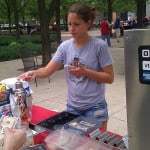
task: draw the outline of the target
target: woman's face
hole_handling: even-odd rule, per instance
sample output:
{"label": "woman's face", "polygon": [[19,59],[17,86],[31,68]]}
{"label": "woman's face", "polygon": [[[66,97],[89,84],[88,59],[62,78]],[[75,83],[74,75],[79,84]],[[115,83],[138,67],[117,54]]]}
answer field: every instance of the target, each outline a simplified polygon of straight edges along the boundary
{"label": "woman's face", "polygon": [[90,26],[90,21],[86,22],[82,19],[75,13],[69,13],[68,18],[68,25],[69,31],[71,34],[73,38],[77,39],[84,38],[82,37],[86,34],[87,36],[88,29]]}

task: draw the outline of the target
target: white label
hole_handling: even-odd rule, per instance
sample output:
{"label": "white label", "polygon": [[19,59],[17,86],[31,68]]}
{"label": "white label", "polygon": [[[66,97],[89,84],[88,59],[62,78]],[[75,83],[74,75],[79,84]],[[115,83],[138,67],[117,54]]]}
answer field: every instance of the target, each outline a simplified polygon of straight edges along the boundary
{"label": "white label", "polygon": [[150,61],[143,61],[143,70],[150,70]]}
{"label": "white label", "polygon": [[142,57],[146,58],[150,57],[150,50],[146,49],[144,50],[143,48],[142,53]]}

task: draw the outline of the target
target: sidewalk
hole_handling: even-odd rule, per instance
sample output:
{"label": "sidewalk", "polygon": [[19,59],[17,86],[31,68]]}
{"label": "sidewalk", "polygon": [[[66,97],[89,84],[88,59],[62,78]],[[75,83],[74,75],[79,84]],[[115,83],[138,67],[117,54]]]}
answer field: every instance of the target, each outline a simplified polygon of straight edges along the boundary
{"label": "sidewalk", "polygon": [[[113,84],[107,84],[106,89],[106,99],[108,103],[109,113],[108,131],[109,131],[123,135],[127,135],[127,128],[126,107],[125,86],[124,64],[124,49],[123,38],[121,38],[119,43],[116,42],[116,39],[111,39],[112,45],[112,47],[110,47],[110,51],[112,55],[114,60],[114,64],[115,80]],[[47,78],[42,80],[41,79],[37,79],[38,85],[38,87],[36,87],[34,81],[30,82],[30,86],[34,93],[33,94],[33,104],[36,105],[49,109],[54,110],[61,112],[61,111],[65,110],[66,100],[66,85],[64,73],[64,69],[58,71],[50,77],[51,79],[51,83],[48,83],[48,79]],[[15,77],[24,72],[20,71],[20,69],[24,67],[20,59],[16,60],[3,62],[0,62],[0,80]],[[62,32],[62,40],[68,39],[71,36],[66,32]],[[88,32],[93,36],[95,36],[99,37],[99,32],[98,30],[96,31],[92,31]]]}

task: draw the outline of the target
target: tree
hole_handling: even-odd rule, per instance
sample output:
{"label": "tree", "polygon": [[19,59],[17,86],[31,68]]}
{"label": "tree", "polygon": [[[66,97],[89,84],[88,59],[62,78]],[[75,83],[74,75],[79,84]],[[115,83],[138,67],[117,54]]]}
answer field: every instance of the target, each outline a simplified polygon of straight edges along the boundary
{"label": "tree", "polygon": [[112,16],[113,8],[112,9],[113,0],[107,0],[108,12],[108,20],[111,24],[112,20]]}
{"label": "tree", "polygon": [[[42,47],[43,48],[42,53],[42,64],[45,65],[48,63],[51,58],[50,39],[49,22],[49,21],[54,15],[55,9],[56,11],[57,4],[61,0],[53,0],[46,5],[46,4],[45,0],[37,0],[39,12],[40,26],[41,31]],[[47,6],[49,7],[46,7]]]}
{"label": "tree", "polygon": [[[2,0],[4,1],[0,1],[0,8],[2,16],[1,14],[0,17],[1,18],[3,18],[3,16],[6,16],[4,20],[6,20],[8,22],[9,26],[9,33],[11,33],[11,20],[12,6],[11,8],[12,4],[12,1],[10,0]],[[2,19],[0,22],[3,22]]]}
{"label": "tree", "polygon": [[10,0],[6,0],[5,2],[7,7],[7,14],[9,26],[9,31],[11,34],[11,14],[12,10],[11,5],[11,1]]}
{"label": "tree", "polygon": [[137,0],[137,22],[138,28],[144,27],[143,26],[142,18],[146,16],[146,0]]}
{"label": "tree", "polygon": [[16,26],[16,37],[19,38],[20,38],[20,30],[21,28],[19,26],[19,14],[23,9],[23,8],[27,7],[26,6],[29,2],[29,0],[19,1],[21,0],[13,0],[14,15],[15,24]]}
{"label": "tree", "polygon": [[56,8],[55,14],[56,18],[56,27],[57,25],[56,29],[57,39],[57,43],[60,43],[61,41],[61,34],[60,29],[61,31],[60,26],[60,0],[58,0],[58,2]]}

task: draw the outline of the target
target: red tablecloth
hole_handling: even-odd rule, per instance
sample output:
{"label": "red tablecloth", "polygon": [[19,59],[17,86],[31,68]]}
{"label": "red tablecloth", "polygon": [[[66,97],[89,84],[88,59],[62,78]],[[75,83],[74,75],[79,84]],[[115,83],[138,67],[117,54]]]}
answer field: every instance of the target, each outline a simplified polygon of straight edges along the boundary
{"label": "red tablecloth", "polygon": [[[34,105],[32,108],[32,121],[30,121],[34,124],[37,124],[42,121],[59,113],[51,110],[50,110],[37,106]],[[34,144],[45,143],[44,140],[48,134],[45,132],[42,133],[35,136],[34,137]]]}
{"label": "red tablecloth", "polygon": [[30,121],[34,124],[37,124],[42,121],[59,113],[57,112],[43,108],[43,107],[33,105],[32,110],[32,121]]}

